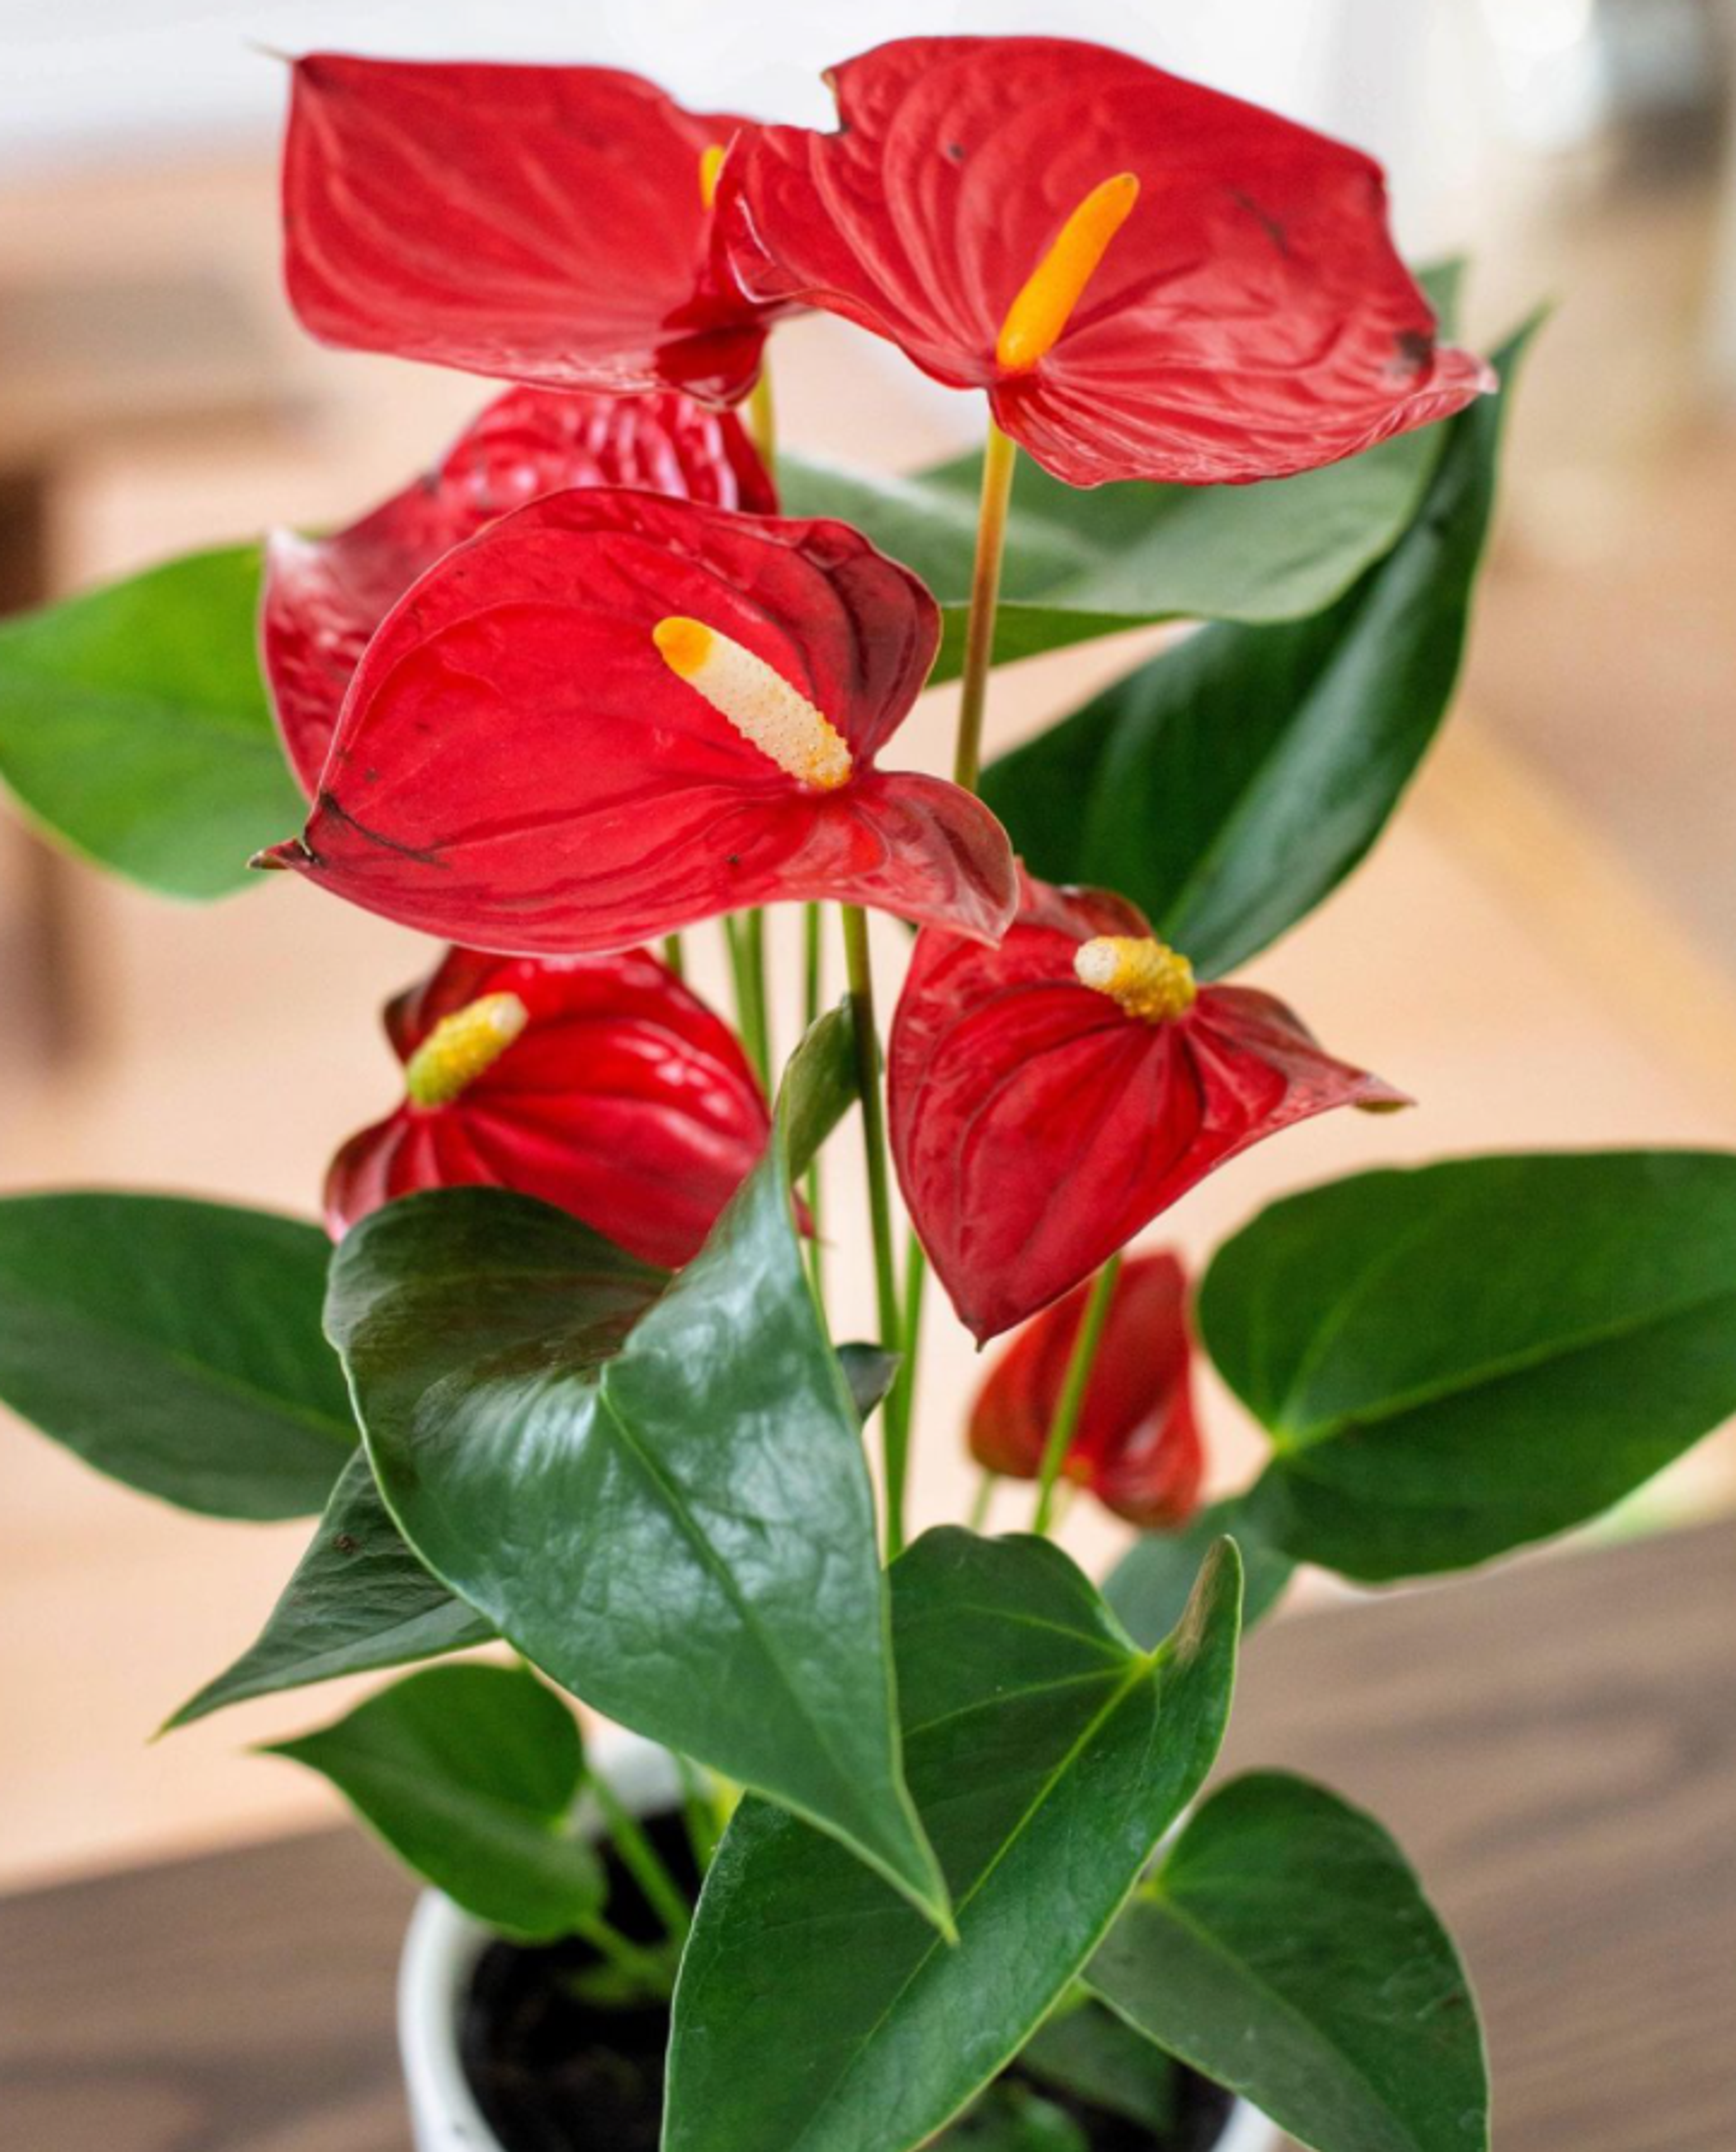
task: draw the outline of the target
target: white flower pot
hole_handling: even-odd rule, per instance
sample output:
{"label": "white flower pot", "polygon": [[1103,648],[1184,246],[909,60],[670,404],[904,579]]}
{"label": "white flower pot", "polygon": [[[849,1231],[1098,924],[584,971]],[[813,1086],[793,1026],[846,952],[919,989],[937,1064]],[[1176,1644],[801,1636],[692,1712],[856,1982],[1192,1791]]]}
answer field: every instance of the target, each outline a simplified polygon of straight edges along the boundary
{"label": "white flower pot", "polygon": [[[416,2152],[506,2152],[477,2106],[463,2071],[458,2047],[460,2016],[477,1962],[493,1938],[492,1931],[437,1892],[423,1895],[411,1921],[400,1965],[397,1994],[397,2023]],[[624,1802],[643,1814],[679,1800],[681,1783],[667,1753],[632,1736],[618,1736],[599,1743],[601,1764]],[[1278,2152],[1283,2134],[1246,2102],[1237,2101],[1213,2152]]]}

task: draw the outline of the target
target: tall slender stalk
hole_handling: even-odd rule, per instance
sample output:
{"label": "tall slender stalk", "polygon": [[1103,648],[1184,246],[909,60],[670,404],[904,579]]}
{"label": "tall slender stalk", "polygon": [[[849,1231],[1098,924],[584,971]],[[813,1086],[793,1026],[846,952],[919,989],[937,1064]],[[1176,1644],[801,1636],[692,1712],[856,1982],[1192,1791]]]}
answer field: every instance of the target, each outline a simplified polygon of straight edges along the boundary
{"label": "tall slender stalk", "polygon": [[954,782],[974,792],[979,781],[984,721],[993,652],[1006,525],[1017,458],[1017,446],[990,418],[988,424],[954,758]]}
{"label": "tall slender stalk", "polygon": [[768,358],[762,363],[761,372],[749,398],[747,427],[767,470],[774,479],[777,454],[777,429],[770,363]]}
{"label": "tall slender stalk", "polygon": [[[812,1029],[819,1017],[823,991],[822,909],[817,902],[808,902],[804,907],[803,1033]],[[804,1190],[812,1231],[809,1253],[811,1278],[816,1299],[824,1307],[823,1228],[820,1160],[817,1153],[805,1178]]]}
{"label": "tall slender stalk", "polygon": [[920,1348],[924,1296],[927,1274],[927,1254],[914,1229],[908,1236],[899,1345],[900,1362],[884,1407],[888,1456],[897,1459],[896,1487],[888,1480],[888,1507],[895,1495],[901,1520],[905,1505],[908,1459],[914,1430],[916,1373]]}
{"label": "tall slender stalk", "polygon": [[[898,1351],[903,1332],[893,1240],[890,1180],[878,1042],[866,914],[860,907],[847,906],[841,908],[862,1114],[873,1251],[878,1329],[883,1349]],[[904,1544],[903,1505],[908,1444],[900,1440],[893,1419],[883,1411],[882,1422],[885,1485],[887,1557],[895,1557]]]}
{"label": "tall slender stalk", "polygon": [[1047,1535],[1054,1520],[1055,1488],[1061,1466],[1078,1427],[1091,1373],[1110,1310],[1121,1261],[1119,1253],[1103,1265],[1093,1283],[1069,1360],[1040,1463],[1038,1497],[1032,1529],[1040,1536]]}
{"label": "tall slender stalk", "polygon": [[691,1923],[691,1906],[635,1814],[620,1799],[602,1773],[591,1775],[589,1789],[601,1810],[613,1846],[672,1941],[680,1943],[685,1939]]}
{"label": "tall slender stalk", "polygon": [[663,942],[663,957],[667,968],[679,979],[685,976],[685,962],[683,942],[679,932],[665,936]]}

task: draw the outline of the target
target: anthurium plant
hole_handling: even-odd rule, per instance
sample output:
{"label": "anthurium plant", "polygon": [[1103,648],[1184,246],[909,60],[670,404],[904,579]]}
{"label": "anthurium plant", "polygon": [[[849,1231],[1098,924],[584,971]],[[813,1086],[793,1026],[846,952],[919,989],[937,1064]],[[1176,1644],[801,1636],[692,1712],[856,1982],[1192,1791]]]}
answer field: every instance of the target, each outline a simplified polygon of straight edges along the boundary
{"label": "anthurium plant", "polygon": [[[628,2013],[662,2013],[641,2099],[667,2152],[1042,2152],[1206,2145],[1177,2103],[1226,2087],[1320,2152],[1480,2152],[1488,2133],[1485,2062],[1465,1972],[1382,1827],[1324,1787],[1269,1772],[1210,1785],[1243,1639],[1305,1563],[1364,1583],[1436,1576],[1568,1530],[1623,1498],[1736,1408],[1736,1158],[1678,1152],[1460,1157],[1418,1170],[1368,1169],[1267,1207],[1191,1277],[1158,1236],[1201,1178],[1313,1114],[1408,1104],[1238,973],[1340,884],[1380,835],[1450,701],[1524,331],[1485,361],[1444,340],[1453,276],[1413,277],[1393,249],[1379,172],[1359,152],[1116,53],[1058,39],[905,40],[839,65],[834,132],[693,112],[618,71],[306,58],[295,65],[283,180],[287,293],[312,334],[506,383],[431,472],[346,527],[177,560],[0,629],[0,767],[27,812],[94,862],[178,898],[217,897],[267,867],[448,944],[386,1012],[401,1091],[383,1119],[337,1145],[318,1224],[148,1193],[29,1194],[0,1203],[0,1395],[48,1435],[142,1491],[215,1517],[320,1520],[263,1632],[173,1719],[341,1676],[414,1668],[282,1753],[326,1775],[410,1866],[518,1946],[554,1946],[601,2050]],[[825,309],[989,406],[982,455],[899,477],[776,451],[770,381],[779,322]],[[1195,623],[1093,700],[984,769],[983,722],[997,665],[1159,621]],[[817,1155],[851,1119],[870,1200],[874,1333],[838,1334]],[[1028,1530],[911,1516],[908,1466],[916,1439],[968,1442],[991,1485],[1028,1482]],[[575,1702],[671,1751],[687,1800],[654,1829],[588,1768]],[[997,1350],[951,1428],[916,1426],[925,1292]],[[1264,1469],[1209,1507],[1194,1372],[1203,1354],[1266,1439]],[[780,1067],[771,1031],[765,908],[803,908],[807,1029]],[[1068,1498],[1100,1501],[1135,1528],[1120,1566],[1093,1582],[1053,1537]],[[898,728],[925,687],[959,681],[951,774],[912,768]],[[727,942],[732,1018],[683,979],[698,934]],[[914,929],[897,987],[869,967],[869,909]]]}

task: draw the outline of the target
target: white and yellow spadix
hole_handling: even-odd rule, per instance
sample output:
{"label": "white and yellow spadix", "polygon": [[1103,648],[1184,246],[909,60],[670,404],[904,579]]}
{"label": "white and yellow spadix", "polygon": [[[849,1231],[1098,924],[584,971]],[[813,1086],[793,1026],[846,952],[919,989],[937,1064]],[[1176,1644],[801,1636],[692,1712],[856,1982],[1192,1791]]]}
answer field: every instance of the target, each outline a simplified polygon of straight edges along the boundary
{"label": "white and yellow spadix", "polygon": [[690,617],[665,617],[653,630],[653,641],[666,664],[786,774],[817,790],[834,790],[849,781],[853,767],[849,747],[824,714],[771,665],[732,639]]}

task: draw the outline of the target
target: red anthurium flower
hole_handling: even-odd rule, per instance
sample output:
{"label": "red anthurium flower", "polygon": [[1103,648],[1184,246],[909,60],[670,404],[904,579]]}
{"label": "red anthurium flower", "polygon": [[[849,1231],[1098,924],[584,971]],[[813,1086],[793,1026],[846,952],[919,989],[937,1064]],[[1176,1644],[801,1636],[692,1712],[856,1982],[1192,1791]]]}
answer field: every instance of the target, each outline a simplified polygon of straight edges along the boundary
{"label": "red anthurium flower", "polygon": [[291,765],[310,799],[316,794],[344,694],[369,639],[394,602],[441,556],[509,510],[549,492],[590,485],[631,486],[758,514],[775,511],[776,494],[752,444],[732,414],[711,412],[676,393],[636,398],[566,394],[521,388],[508,391],[484,410],[434,469],[347,529],[318,541],[276,532],[267,545],[261,628],[263,655],[279,727]]}
{"label": "red anthurium flower", "polygon": [[623,393],[677,388],[712,404],[738,401],[757,378],[767,326],[779,309],[746,299],[714,256],[711,200],[723,153],[746,123],[731,115],[690,114],[640,77],[603,68],[397,63],[317,53],[296,63],[283,175],[286,282],[302,323],[320,339],[541,386]]}
{"label": "red anthurium flower", "polygon": [[960,1316],[981,1341],[1006,1330],[1081,1282],[1214,1168],[1279,1129],[1340,1104],[1381,1109],[1410,1102],[1380,1080],[1326,1056],[1293,1013],[1268,994],[1243,987],[1195,984],[1187,962],[1157,942],[1136,908],[1112,894],[1051,887],[1027,877],[1019,918],[996,950],[931,931],[920,936],[893,1026],[888,1058],[890,1134],[902,1185],[914,1223]]}
{"label": "red anthurium flower", "polygon": [[898,343],[923,370],[951,386],[987,388],[997,423],[1058,478],[1080,487],[1130,478],[1205,484],[1266,479],[1323,464],[1460,409],[1494,379],[1475,357],[1436,346],[1435,316],[1390,243],[1380,170],[1364,155],[1261,110],[1096,46],[1055,38],[923,38],[888,43],[835,70],[838,132],[768,127],[744,140],[724,170],[719,211],[735,276],[759,300],[819,305]]}
{"label": "red anthurium flower", "polygon": [[[1118,1275],[1086,1390],[1078,1425],[1061,1464],[1064,1475],[1085,1486],[1109,1508],[1145,1529],[1172,1529],[1185,1523],[1197,1505],[1204,1458],[1192,1398],[1187,1276],[1177,1256],[1164,1252],[1128,1259]],[[973,1407],[969,1429],[969,1446],[977,1461],[996,1474],[1024,1479],[1037,1478],[1089,1295],[1087,1285],[1044,1312],[1024,1329],[993,1365]]]}
{"label": "red anthurium flower", "polygon": [[619,949],[728,911],[785,899],[838,899],[988,938],[1000,935],[1017,908],[1016,875],[1005,832],[980,801],[938,778],[878,771],[874,759],[923,687],[939,640],[939,609],[918,580],[843,524],[750,517],[641,493],[600,489],[550,495],[505,517],[441,559],[387,617],[357,667],[306,835],[265,855],[374,911],[465,945],[524,954]]}
{"label": "red anthurium flower", "polygon": [[647,952],[564,960],[502,959],[458,950],[386,1011],[387,1036],[406,1068],[406,1098],[387,1118],[352,1137],[333,1160],[324,1192],[326,1221],[334,1238],[383,1203],[420,1190],[478,1184],[506,1187],[563,1207],[640,1259],[672,1268],[696,1255],[719,1214],[764,1150],[770,1119],[758,1083],[729,1028]]}

